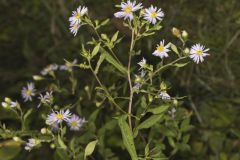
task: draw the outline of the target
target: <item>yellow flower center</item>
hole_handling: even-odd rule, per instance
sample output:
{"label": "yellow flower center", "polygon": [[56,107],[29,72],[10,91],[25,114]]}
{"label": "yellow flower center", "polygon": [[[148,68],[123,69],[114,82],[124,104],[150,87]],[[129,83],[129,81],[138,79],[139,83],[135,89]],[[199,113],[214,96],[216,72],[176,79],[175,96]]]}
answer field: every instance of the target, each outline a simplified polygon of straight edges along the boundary
{"label": "yellow flower center", "polygon": [[157,13],[156,12],[152,12],[151,15],[152,18],[156,18],[157,17]]}
{"label": "yellow flower center", "polygon": [[163,45],[160,45],[157,49],[157,51],[162,52],[164,52],[165,49]]}
{"label": "yellow flower center", "polygon": [[70,123],[72,127],[77,127],[77,123],[78,125],[77,121],[73,121]]}
{"label": "yellow flower center", "polygon": [[81,14],[79,13],[77,13],[76,16],[77,19],[80,19],[81,18]]}
{"label": "yellow flower center", "polygon": [[29,90],[25,90],[27,91],[25,92],[27,96],[31,96],[32,92],[32,91],[28,89]]}
{"label": "yellow flower center", "polygon": [[65,117],[61,114],[59,112],[56,116],[56,118],[59,120],[61,120]]}
{"label": "yellow flower center", "polygon": [[131,6],[127,6],[124,10],[125,13],[131,13],[132,11],[132,7]]}
{"label": "yellow flower center", "polygon": [[203,52],[202,50],[197,50],[196,54],[200,56],[204,53]]}

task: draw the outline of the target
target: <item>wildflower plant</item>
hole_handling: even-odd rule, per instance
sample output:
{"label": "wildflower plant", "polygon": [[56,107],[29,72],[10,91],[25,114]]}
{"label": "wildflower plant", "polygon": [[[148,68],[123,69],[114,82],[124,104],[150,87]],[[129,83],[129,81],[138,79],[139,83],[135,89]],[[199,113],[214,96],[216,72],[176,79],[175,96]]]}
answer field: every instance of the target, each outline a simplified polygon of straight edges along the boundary
{"label": "wildflower plant", "polygon": [[[16,142],[25,146],[25,150],[30,151],[36,148],[41,148],[42,144],[48,144],[54,153],[54,159],[68,160],[73,159],[86,159],[90,156],[97,157],[94,159],[130,159],[134,160],[167,159],[182,151],[191,150],[188,144],[191,127],[190,120],[192,112],[184,108],[184,94],[181,98],[172,92],[171,81],[167,81],[162,73],[176,69],[182,69],[192,61],[198,64],[208,55],[209,50],[202,45],[189,43],[187,31],[182,31],[176,28],[172,29],[173,36],[177,38],[178,46],[163,37],[160,32],[165,14],[158,6],[144,6],[140,3],[129,0],[118,5],[114,15],[131,33],[129,45],[122,41],[129,38],[123,35],[119,30],[112,35],[104,33],[100,30],[110,24],[109,20],[95,20],[91,18],[91,11],[85,6],[79,6],[72,14],[69,19],[69,28],[73,38],[81,34],[81,27],[85,25],[95,33],[86,44],[81,44],[78,60],[65,60],[65,65],[52,64],[43,69],[40,74],[33,76],[36,86],[47,85],[42,88],[35,87],[34,83],[30,83],[22,89],[22,94],[24,105],[20,105],[20,101],[13,101],[7,97],[2,104],[4,108],[12,110],[18,117],[21,123],[21,132],[15,131],[9,128],[5,124],[1,124],[1,137],[5,139],[12,138]],[[140,41],[150,38],[156,34],[161,44],[155,44],[151,53],[143,53],[138,45]],[[29,117],[35,112],[36,118],[41,119],[43,128],[25,127],[30,121]],[[77,72],[86,72],[92,75],[87,77],[77,77]],[[35,104],[31,100],[37,103],[36,107],[29,108],[24,107],[28,104]],[[146,57],[151,57],[156,60],[158,64],[151,63]],[[120,43],[128,52],[119,52]],[[120,59],[119,54],[126,56],[127,62]],[[64,79],[60,79],[60,74],[64,74]],[[139,55],[141,60],[137,62]]]}

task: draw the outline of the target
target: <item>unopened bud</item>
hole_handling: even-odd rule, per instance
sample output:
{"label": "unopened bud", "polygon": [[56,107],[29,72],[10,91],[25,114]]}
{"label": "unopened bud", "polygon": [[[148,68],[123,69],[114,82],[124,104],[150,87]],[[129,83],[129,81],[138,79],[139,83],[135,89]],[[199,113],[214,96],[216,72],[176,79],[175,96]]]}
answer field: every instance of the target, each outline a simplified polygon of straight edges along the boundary
{"label": "unopened bud", "polygon": [[20,138],[15,136],[14,138],[13,136],[13,140],[17,142],[19,142],[21,139]]}
{"label": "unopened bud", "polygon": [[190,51],[189,48],[185,48],[184,50],[184,54],[187,55],[191,52]]}
{"label": "unopened bud", "polygon": [[6,97],[4,98],[6,99],[4,99],[6,103],[11,103],[12,101],[10,98]]}
{"label": "unopened bud", "polygon": [[188,38],[188,34],[184,29],[182,32],[182,36],[185,40],[186,39]]}
{"label": "unopened bud", "polygon": [[55,148],[55,144],[53,142],[51,145],[50,143],[50,148],[53,149]]}
{"label": "unopened bud", "polygon": [[44,77],[37,75],[33,75],[33,79],[36,81],[40,81],[44,79]]}
{"label": "unopened bud", "polygon": [[3,102],[1,103],[3,108],[7,108],[8,106],[9,105],[5,102]]}
{"label": "unopened bud", "polygon": [[181,34],[180,30],[174,27],[172,29],[172,34],[178,38],[182,37],[181,36]]}
{"label": "unopened bud", "polygon": [[47,129],[46,128],[42,128],[41,131],[42,134],[46,134],[47,133]]}
{"label": "unopened bud", "polygon": [[160,87],[161,90],[163,91],[167,89],[167,86],[165,82],[161,82]]}

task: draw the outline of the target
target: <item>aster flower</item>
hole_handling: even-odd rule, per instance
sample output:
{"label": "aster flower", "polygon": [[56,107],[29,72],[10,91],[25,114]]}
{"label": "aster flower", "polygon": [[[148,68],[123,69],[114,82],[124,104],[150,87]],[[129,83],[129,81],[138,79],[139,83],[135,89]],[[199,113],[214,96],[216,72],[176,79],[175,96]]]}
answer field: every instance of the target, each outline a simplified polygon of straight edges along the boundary
{"label": "aster flower", "polygon": [[29,83],[28,82],[27,87],[23,87],[22,92],[21,90],[22,96],[25,102],[28,101],[32,101],[32,97],[35,96],[36,89],[35,88],[34,84],[33,83]]}
{"label": "aster flower", "polygon": [[69,19],[70,24],[80,24],[81,22],[82,15],[83,17],[87,12],[88,11],[87,7],[83,6],[79,6],[76,11],[74,11],[73,10],[72,15]]}
{"label": "aster flower", "polygon": [[168,57],[168,54],[166,54],[170,51],[169,48],[171,44],[169,42],[166,46],[164,45],[165,41],[163,39],[160,43],[160,46],[159,44],[153,54],[155,56],[157,56],[163,59],[164,57]]}
{"label": "aster flower", "polygon": [[10,107],[13,108],[17,107],[19,104],[16,100],[15,102],[13,101],[10,102]]}
{"label": "aster flower", "polygon": [[31,151],[35,146],[36,146],[41,143],[40,142],[40,141],[36,139],[32,138],[28,139],[28,143],[27,141],[25,148],[24,146],[25,150]]}
{"label": "aster flower", "polygon": [[143,79],[146,73],[144,70],[141,70],[141,71],[140,75],[135,75],[135,85],[133,87],[134,90],[139,90],[142,86]]}
{"label": "aster flower", "polygon": [[52,91],[50,92],[46,92],[46,94],[45,95],[39,94],[41,95],[37,98],[40,99],[40,104],[38,105],[38,109],[41,105],[42,104],[47,104],[51,105],[53,101],[53,98]]}
{"label": "aster flower", "polygon": [[41,71],[41,74],[44,76],[58,69],[58,65],[56,64],[51,64],[49,65]]}
{"label": "aster flower", "polygon": [[76,23],[74,24],[70,24],[70,32],[75,36],[76,36],[80,27],[80,24]]}
{"label": "aster flower", "polygon": [[140,65],[141,68],[144,68],[146,65],[146,59],[144,58],[137,64]]}
{"label": "aster flower", "polygon": [[160,98],[164,100],[170,100],[171,98],[169,94],[165,91],[161,91],[163,92],[159,92],[161,93],[157,96]]}
{"label": "aster flower", "polygon": [[162,10],[161,9],[157,9],[157,7],[155,7],[151,6],[150,8],[146,9],[145,8],[144,19],[147,20],[149,23],[156,24],[157,20],[161,21],[164,16],[164,14]]}
{"label": "aster flower", "polygon": [[142,3],[140,3],[136,5],[136,1],[132,2],[129,0],[128,0],[126,4],[126,2],[122,2],[121,5],[121,11],[114,14],[115,17],[120,18],[124,18],[125,21],[127,19],[132,20],[133,18],[133,12],[134,12],[142,8]]}
{"label": "aster flower", "polygon": [[46,120],[46,124],[51,125],[55,124],[56,123],[58,124],[64,121],[66,121],[66,123],[69,119],[71,115],[70,111],[69,110],[63,111],[65,110],[62,110],[58,111],[51,111],[53,112],[49,115],[48,116]]}
{"label": "aster flower", "polygon": [[73,62],[69,63],[71,62],[66,62],[66,64],[64,65],[60,65],[60,68],[58,69],[65,71],[63,70],[68,71],[72,71],[72,69],[73,65],[77,64],[78,60],[77,62],[77,59],[74,59]]}
{"label": "aster flower", "polygon": [[206,47],[200,44],[196,44],[192,46],[190,50],[190,58],[193,59],[194,62],[198,64],[199,62],[203,62],[204,61],[204,57],[208,56],[209,54],[205,52],[208,52],[209,51],[208,47],[207,49],[204,48]]}
{"label": "aster flower", "polygon": [[68,125],[70,128],[70,130],[74,130],[75,131],[79,130],[86,121],[83,117],[82,119],[80,118],[76,115],[72,115],[70,119],[68,121]]}

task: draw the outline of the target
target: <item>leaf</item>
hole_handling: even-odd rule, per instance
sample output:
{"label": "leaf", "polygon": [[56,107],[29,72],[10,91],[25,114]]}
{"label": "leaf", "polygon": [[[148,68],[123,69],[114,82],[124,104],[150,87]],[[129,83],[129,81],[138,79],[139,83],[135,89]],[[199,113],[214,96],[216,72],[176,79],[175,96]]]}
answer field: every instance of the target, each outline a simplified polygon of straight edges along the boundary
{"label": "leaf", "polygon": [[125,74],[127,74],[127,72],[126,68],[117,62],[109,53],[104,50],[104,51],[105,52],[101,53],[105,55],[105,59],[117,69],[122,73]]}
{"label": "leaf", "polygon": [[159,114],[164,112],[171,106],[167,105],[164,105],[160,106],[156,108],[152,108],[147,110],[147,112],[150,112],[154,114]]}
{"label": "leaf", "polygon": [[86,160],[86,157],[92,154],[98,141],[99,140],[94,140],[96,141],[93,141],[89,143],[88,144],[85,149],[84,160]]}
{"label": "leaf", "polygon": [[98,71],[100,66],[104,60],[105,59],[105,55],[103,54],[102,53],[97,63],[94,73],[97,74],[98,74]]}
{"label": "leaf", "polygon": [[185,63],[176,63],[173,65],[179,68],[186,66],[189,62]]}
{"label": "leaf", "polygon": [[32,112],[33,109],[32,108],[30,109],[25,113],[23,119],[24,117],[24,122]]}
{"label": "leaf", "polygon": [[178,56],[179,54],[178,50],[176,46],[176,44],[175,46],[172,42],[171,45],[172,52],[173,50]]}
{"label": "leaf", "polygon": [[18,155],[21,150],[21,143],[13,141],[14,140],[10,140],[6,141],[2,141],[0,144],[0,160],[11,160]]}
{"label": "leaf", "polygon": [[113,36],[111,39],[111,42],[115,42],[117,40],[119,31],[117,31]]}
{"label": "leaf", "polygon": [[65,150],[67,149],[67,147],[61,138],[59,134],[58,136],[58,142],[61,148]]}
{"label": "leaf", "polygon": [[130,155],[132,160],[138,160],[138,159],[134,143],[132,132],[130,128],[126,122],[126,120],[127,116],[125,115],[120,117],[119,116],[118,123],[121,130],[123,141],[124,144]]}
{"label": "leaf", "polygon": [[159,114],[157,115],[153,115],[151,116],[143,122],[137,127],[137,130],[142,129],[144,129],[149,128],[155,124],[159,121],[160,121],[160,120],[163,116],[163,114]]}
{"label": "leaf", "polygon": [[100,43],[98,43],[94,48],[91,54],[92,54],[92,58],[93,56],[94,58],[95,54],[96,56],[99,51],[100,47]]}

